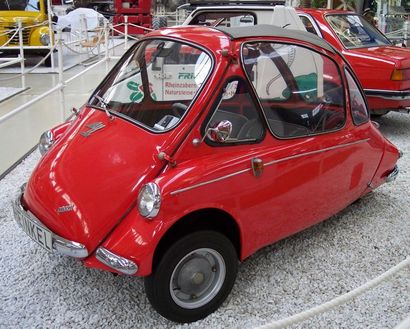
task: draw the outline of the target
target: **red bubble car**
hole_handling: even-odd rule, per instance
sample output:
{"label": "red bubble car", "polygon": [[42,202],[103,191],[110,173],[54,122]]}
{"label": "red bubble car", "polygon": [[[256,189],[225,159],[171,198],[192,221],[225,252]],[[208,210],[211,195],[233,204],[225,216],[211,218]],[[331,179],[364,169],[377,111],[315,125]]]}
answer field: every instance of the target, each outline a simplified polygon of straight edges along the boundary
{"label": "red bubble car", "polygon": [[176,322],[192,322],[207,316],[221,305],[234,285],[238,264],[259,249],[330,217],[382,184],[394,180],[398,173],[397,161],[401,153],[372,125],[363,93],[350,66],[331,46],[311,33],[291,31],[267,25],[253,27],[225,28],[191,27],[168,28],[151,33],[136,43],[122,58],[94,92],[85,106],[69,121],[43,134],[39,146],[43,156],[13,205],[16,222],[31,238],[47,250],[80,259],[86,266],[121,274],[144,277],[147,296],[154,308],[163,316]]}
{"label": "red bubble car", "polygon": [[401,47],[395,46],[376,28],[361,15],[355,13],[338,10],[306,9],[299,9],[298,14],[307,30],[323,38],[343,54],[354,70],[362,86],[367,97],[370,110],[375,115],[382,115],[391,110],[410,112],[410,49]]}

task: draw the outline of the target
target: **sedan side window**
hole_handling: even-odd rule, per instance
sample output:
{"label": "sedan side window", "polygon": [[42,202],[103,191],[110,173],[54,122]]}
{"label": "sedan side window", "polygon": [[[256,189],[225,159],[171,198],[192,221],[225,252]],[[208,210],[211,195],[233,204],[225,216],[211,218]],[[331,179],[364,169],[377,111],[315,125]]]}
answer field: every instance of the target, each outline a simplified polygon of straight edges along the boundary
{"label": "sedan side window", "polygon": [[361,93],[360,89],[352,76],[348,70],[345,70],[349,89],[350,104],[353,121],[357,125],[363,124],[369,120],[369,113],[364,98]]}
{"label": "sedan side window", "polygon": [[344,126],[346,118],[342,78],[337,66],[330,58],[304,47],[295,45],[264,42],[245,44],[242,51],[244,66],[248,77],[251,81],[260,101],[272,133],[279,138],[289,138],[319,134],[340,129]]}
{"label": "sedan side window", "polygon": [[232,127],[229,137],[223,142],[223,144],[249,142],[256,142],[262,139],[265,133],[265,129],[255,103],[250,94],[248,86],[242,79],[236,79],[228,82],[224,88],[218,105],[207,124],[205,130],[207,131],[218,126],[223,121],[228,121]]}
{"label": "sedan side window", "polygon": [[301,15],[299,17],[301,20],[307,31],[308,32],[312,33],[316,35],[318,35],[318,34],[313,23],[312,22],[308,17]]}

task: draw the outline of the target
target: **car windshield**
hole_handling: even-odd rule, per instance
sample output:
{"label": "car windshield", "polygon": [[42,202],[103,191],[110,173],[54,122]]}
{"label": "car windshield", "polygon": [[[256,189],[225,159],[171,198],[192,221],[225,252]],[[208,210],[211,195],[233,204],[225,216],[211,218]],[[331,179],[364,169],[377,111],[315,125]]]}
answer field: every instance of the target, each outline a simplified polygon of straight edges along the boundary
{"label": "car windshield", "polygon": [[1,1],[0,2],[0,11],[25,11],[38,12],[40,7],[39,5],[39,1],[35,0],[3,0]]}
{"label": "car windshield", "polygon": [[391,44],[387,38],[378,30],[361,16],[352,14],[347,15],[327,15],[326,18],[332,28],[342,43],[347,49],[358,48],[364,48],[388,45]]}
{"label": "car windshield", "polygon": [[108,114],[112,113],[130,120],[154,132],[160,132],[169,130],[176,126],[184,116],[198,91],[206,80],[212,69],[212,61],[210,56],[202,50],[189,44],[174,41],[159,39],[150,39],[141,42],[130,52],[121,61],[110,74],[105,81],[90,99],[89,105],[101,108]]}

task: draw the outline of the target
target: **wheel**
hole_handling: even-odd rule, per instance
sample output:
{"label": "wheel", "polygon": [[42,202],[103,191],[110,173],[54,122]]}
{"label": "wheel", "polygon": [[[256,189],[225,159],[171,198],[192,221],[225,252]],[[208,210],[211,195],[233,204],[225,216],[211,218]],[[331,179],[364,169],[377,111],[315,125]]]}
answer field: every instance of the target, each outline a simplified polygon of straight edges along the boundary
{"label": "wheel", "polygon": [[163,27],[166,27],[167,25],[167,17],[163,16],[154,16],[152,19],[152,29],[157,30]]}
{"label": "wheel", "polygon": [[230,293],[236,278],[238,263],[238,259],[236,251],[230,240],[220,233],[212,231],[199,231],[187,235],[171,245],[157,263],[151,276],[145,278],[144,283],[147,296],[151,304],[157,312],[166,318],[173,321],[183,323],[196,321],[205,317],[217,309]]}

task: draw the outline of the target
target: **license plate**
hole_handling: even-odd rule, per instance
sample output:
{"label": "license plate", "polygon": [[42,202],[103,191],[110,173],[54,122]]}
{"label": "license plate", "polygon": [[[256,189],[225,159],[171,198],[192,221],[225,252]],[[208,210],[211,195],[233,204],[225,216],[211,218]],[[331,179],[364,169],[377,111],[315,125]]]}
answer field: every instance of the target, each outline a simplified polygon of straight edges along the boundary
{"label": "license plate", "polygon": [[45,249],[51,252],[53,251],[52,242],[52,232],[46,228],[38,224],[33,220],[30,217],[28,213],[21,209],[18,209],[15,205],[14,209],[14,213],[17,221],[19,225],[26,234],[33,240]]}

